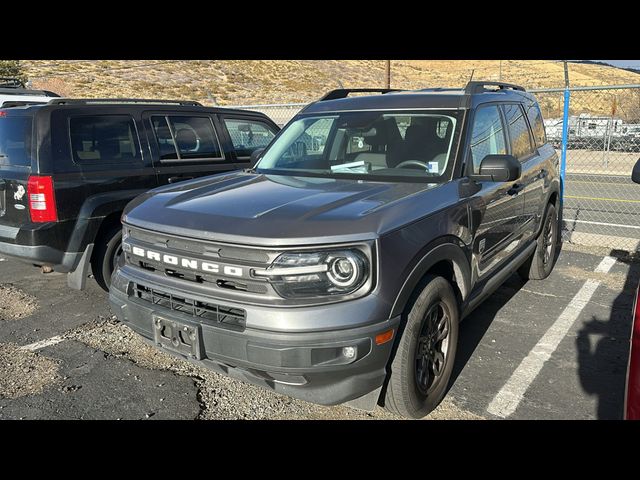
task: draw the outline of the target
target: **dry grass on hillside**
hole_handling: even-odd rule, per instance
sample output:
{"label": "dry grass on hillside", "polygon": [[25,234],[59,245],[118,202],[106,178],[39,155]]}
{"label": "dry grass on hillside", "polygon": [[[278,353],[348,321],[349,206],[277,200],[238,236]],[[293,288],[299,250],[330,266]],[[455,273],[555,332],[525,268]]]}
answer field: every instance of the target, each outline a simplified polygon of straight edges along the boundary
{"label": "dry grass on hillside", "polygon": [[[64,61],[47,60],[43,61],[22,61],[35,86],[48,85],[65,96],[88,97],[139,97],[192,99],[208,104],[228,105],[266,103],[306,102],[317,98],[328,90],[341,87],[383,86],[385,62],[377,60],[321,61],[306,60],[278,61],[267,60],[145,61],[140,60]],[[474,69],[474,79],[499,80],[521,84],[529,88],[563,86],[563,63],[551,61],[522,61],[518,60],[498,61],[407,61],[393,60],[392,65],[392,86],[399,88],[422,88],[432,86],[462,86],[468,81]],[[592,85],[638,83],[640,75],[611,67],[586,64],[570,64],[570,77],[573,85]]]}

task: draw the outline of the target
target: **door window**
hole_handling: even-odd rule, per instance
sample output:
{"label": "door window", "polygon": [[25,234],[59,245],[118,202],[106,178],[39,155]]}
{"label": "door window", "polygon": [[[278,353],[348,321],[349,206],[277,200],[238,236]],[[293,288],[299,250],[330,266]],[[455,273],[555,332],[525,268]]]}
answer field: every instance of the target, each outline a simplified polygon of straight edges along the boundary
{"label": "door window", "polygon": [[492,154],[506,154],[506,148],[503,124],[498,107],[494,105],[490,106],[480,107],[476,112],[473,125],[471,143],[471,153],[473,165],[473,174],[480,174],[480,165],[485,156]]}
{"label": "door window", "polygon": [[217,136],[215,132],[211,118],[207,116],[155,116],[151,118],[160,153],[160,159],[166,161],[183,161],[207,159],[216,160],[222,160],[223,156]]}
{"label": "door window", "polygon": [[509,104],[504,106],[505,116],[511,141],[511,150],[513,156],[522,161],[529,157],[533,152],[533,147],[528,126],[524,116],[524,112],[520,106],[516,104]]}
{"label": "door window", "polygon": [[232,141],[233,146],[238,157],[249,157],[256,149],[266,147],[275,136],[275,132],[265,124],[261,122],[249,120],[244,120],[229,118],[225,118],[224,121]]}

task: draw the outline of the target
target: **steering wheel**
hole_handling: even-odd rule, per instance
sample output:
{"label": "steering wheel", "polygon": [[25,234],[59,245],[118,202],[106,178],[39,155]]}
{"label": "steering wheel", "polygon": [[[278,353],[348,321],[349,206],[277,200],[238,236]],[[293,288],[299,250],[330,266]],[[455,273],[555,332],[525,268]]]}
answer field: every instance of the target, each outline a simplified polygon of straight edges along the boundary
{"label": "steering wheel", "polygon": [[394,168],[404,168],[419,167],[425,170],[425,171],[429,169],[428,168],[427,164],[421,161],[417,160],[406,160],[395,166],[397,167]]}

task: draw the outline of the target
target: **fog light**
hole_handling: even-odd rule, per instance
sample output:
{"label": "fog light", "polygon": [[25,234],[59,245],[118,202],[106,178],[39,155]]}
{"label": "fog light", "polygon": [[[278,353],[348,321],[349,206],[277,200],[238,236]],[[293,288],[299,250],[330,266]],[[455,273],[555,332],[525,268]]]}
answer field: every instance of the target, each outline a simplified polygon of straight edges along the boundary
{"label": "fog light", "polygon": [[343,356],[348,359],[350,359],[355,358],[357,351],[356,347],[352,346],[346,346],[348,347],[343,347],[342,352]]}

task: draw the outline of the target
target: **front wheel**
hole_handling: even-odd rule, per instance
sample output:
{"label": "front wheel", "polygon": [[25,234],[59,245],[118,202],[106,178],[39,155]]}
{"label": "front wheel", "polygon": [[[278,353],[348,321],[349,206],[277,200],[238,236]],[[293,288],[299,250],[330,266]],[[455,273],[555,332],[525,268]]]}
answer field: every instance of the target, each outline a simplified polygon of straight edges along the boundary
{"label": "front wheel", "polygon": [[111,281],[111,277],[117,265],[119,259],[122,253],[122,228],[119,226],[112,228],[103,235],[96,244],[92,260],[92,268],[95,279],[102,289],[108,292]]}
{"label": "front wheel", "polygon": [[549,204],[543,222],[543,227],[537,239],[537,245],[532,255],[518,270],[519,275],[525,280],[541,280],[547,278],[550,274],[555,264],[558,245],[558,240],[559,230],[557,212],[554,205]]}
{"label": "front wheel", "polygon": [[404,417],[416,419],[424,417],[440,403],[446,392],[452,371],[457,347],[459,315],[457,302],[452,286],[444,277],[428,276],[425,285],[408,312],[405,328],[391,364],[391,371],[385,396],[385,409]]}

